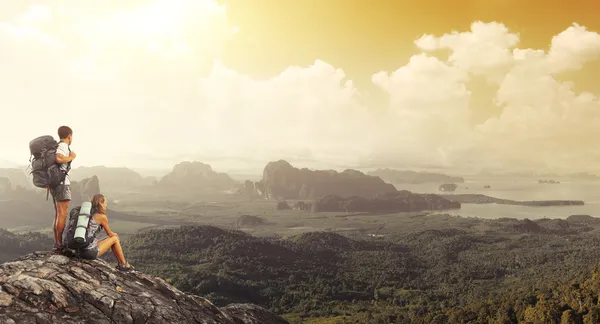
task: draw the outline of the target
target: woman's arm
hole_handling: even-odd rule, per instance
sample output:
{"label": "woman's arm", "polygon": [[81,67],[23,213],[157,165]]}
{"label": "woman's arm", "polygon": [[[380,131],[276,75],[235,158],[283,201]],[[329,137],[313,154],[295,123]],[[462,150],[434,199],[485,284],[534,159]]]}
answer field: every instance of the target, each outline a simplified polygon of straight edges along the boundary
{"label": "woman's arm", "polygon": [[109,237],[113,237],[118,235],[117,234],[111,231],[108,224],[108,220],[106,215],[102,214],[97,214],[94,217],[97,219],[97,223],[101,225],[104,229],[106,233]]}

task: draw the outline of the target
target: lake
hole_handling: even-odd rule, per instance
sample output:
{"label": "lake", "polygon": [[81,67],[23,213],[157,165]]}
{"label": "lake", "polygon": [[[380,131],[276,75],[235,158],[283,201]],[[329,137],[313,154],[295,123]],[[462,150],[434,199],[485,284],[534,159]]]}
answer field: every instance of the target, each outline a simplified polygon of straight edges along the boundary
{"label": "lake", "polygon": [[[467,217],[494,218],[508,217],[522,219],[527,218],[531,219],[550,218],[565,218],[571,215],[582,214],[600,217],[600,181],[563,181],[559,184],[538,184],[536,180],[510,179],[468,179],[463,183],[459,184],[454,194],[482,194],[497,198],[516,200],[584,200],[585,206],[531,207],[491,204],[462,204],[461,210],[450,211],[449,214]],[[438,188],[439,184],[399,184],[395,186],[400,190],[407,190],[417,193],[439,193]],[[484,189],[484,185],[491,185],[490,189]]]}

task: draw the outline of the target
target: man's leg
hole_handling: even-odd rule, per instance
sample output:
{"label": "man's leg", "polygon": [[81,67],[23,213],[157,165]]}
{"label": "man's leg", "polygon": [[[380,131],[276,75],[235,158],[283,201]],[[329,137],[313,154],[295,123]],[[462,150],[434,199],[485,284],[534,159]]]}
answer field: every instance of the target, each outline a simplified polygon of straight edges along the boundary
{"label": "man's leg", "polygon": [[57,245],[62,245],[62,238],[68,212],[69,200],[65,200],[61,201],[58,201],[57,204],[58,215],[57,216],[55,226],[55,241]]}
{"label": "man's leg", "polygon": [[59,185],[55,190],[55,195],[56,215],[54,225],[54,230],[55,244],[62,247],[62,240],[64,228],[66,223],[66,219],[68,214],[68,209],[71,198],[70,186],[66,185]]}
{"label": "man's leg", "polygon": [[52,197],[53,203],[54,212],[53,223],[53,231],[55,243],[56,245],[57,237],[57,226],[58,212],[56,199],[54,190],[50,189],[49,189]]}

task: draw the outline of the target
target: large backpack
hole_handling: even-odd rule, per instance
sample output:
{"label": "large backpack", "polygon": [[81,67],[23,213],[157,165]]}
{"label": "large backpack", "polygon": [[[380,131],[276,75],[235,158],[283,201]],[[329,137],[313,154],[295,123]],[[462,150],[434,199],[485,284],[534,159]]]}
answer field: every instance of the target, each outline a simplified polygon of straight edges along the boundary
{"label": "large backpack", "polygon": [[50,135],[44,135],[36,138],[29,143],[29,145],[31,156],[30,160],[31,164],[31,173],[33,177],[33,183],[36,187],[49,189],[53,189],[65,180],[66,176],[70,169],[70,161],[67,166],[67,171],[61,170],[60,165],[56,161],[56,151],[59,143]]}
{"label": "large backpack", "polygon": [[69,218],[64,232],[63,243],[67,248],[74,250],[79,250],[88,247],[93,239],[90,229],[90,225],[91,217],[94,213],[91,207],[91,202],[85,202],[80,206],[74,207],[70,212]]}

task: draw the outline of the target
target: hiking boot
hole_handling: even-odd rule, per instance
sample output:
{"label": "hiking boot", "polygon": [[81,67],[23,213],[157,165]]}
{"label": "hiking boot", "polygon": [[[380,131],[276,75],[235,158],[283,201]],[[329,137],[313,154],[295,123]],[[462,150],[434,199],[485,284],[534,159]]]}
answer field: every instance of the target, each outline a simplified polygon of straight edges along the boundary
{"label": "hiking boot", "polygon": [[119,263],[116,267],[117,270],[124,272],[130,272],[135,271],[135,268],[131,265],[128,263],[124,265]]}
{"label": "hiking boot", "polygon": [[62,245],[55,244],[52,250],[52,253],[55,254],[63,255],[64,253],[65,247],[66,246]]}
{"label": "hiking boot", "polygon": [[76,255],[75,251],[70,249],[66,247],[64,247],[62,251],[62,255],[63,255],[70,258],[75,257]]}

